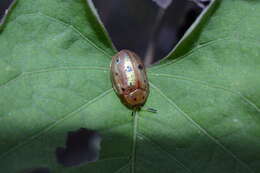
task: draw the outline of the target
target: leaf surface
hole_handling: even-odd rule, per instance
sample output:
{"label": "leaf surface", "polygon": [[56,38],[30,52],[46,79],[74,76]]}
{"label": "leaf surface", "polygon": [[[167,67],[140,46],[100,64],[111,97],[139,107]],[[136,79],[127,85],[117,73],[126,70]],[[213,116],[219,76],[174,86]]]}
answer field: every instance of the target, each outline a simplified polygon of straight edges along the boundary
{"label": "leaf surface", "polygon": [[[175,172],[182,173],[235,172],[244,173],[260,171],[260,88],[260,51],[260,25],[258,21],[260,17],[260,5],[259,1],[230,0],[222,1],[213,15],[203,28],[201,35],[196,40],[195,31],[202,26],[196,24],[186,34],[178,46],[167,58],[148,70],[151,87],[151,93],[146,105],[157,109],[158,113],[154,114],[141,111],[133,118],[130,111],[123,106],[112,90],[109,75],[109,68],[110,58],[115,52],[106,32],[83,0],[19,0],[0,34],[0,168],[2,172],[18,172],[29,169],[40,168],[49,168],[53,172],[106,172],[169,173]],[[55,156],[55,148],[65,145],[67,133],[83,127],[98,131],[103,136],[100,157],[99,161],[75,167],[66,168],[57,163]],[[204,20],[214,8],[212,4],[202,15],[197,22]],[[189,49],[190,41],[195,44]]]}

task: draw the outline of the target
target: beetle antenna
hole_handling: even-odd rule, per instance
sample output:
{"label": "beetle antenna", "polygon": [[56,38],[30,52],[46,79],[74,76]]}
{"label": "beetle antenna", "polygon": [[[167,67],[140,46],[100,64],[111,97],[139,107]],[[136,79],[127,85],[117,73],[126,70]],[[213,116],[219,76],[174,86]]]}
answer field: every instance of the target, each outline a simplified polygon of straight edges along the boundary
{"label": "beetle antenna", "polygon": [[156,109],[148,107],[147,107],[142,110],[153,113],[157,113],[158,111]]}

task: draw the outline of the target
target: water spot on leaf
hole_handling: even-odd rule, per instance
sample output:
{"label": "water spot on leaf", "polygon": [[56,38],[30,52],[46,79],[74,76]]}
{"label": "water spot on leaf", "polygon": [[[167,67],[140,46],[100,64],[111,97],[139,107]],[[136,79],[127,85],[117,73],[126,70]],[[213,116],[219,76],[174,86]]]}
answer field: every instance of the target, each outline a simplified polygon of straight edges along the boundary
{"label": "water spot on leaf", "polygon": [[68,134],[66,142],[66,146],[65,148],[61,147],[56,148],[56,153],[57,161],[64,166],[76,166],[85,163],[94,162],[98,160],[100,147],[101,137],[96,131],[83,128],[80,128],[79,130],[71,132],[68,132]]}

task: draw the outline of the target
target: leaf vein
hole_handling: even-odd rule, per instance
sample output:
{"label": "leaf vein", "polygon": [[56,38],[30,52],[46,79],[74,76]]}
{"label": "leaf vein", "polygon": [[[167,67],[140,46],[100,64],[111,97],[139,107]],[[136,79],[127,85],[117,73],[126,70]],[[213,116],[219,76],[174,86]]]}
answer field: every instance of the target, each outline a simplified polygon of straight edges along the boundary
{"label": "leaf vein", "polygon": [[156,66],[151,69],[160,69],[164,67],[168,66],[172,64],[176,64],[182,62],[183,60],[187,60],[184,58],[187,57],[191,55],[197,51],[198,50],[203,49],[201,48],[206,48],[211,45],[213,45],[218,42],[221,41],[226,41],[230,39],[231,38],[225,37],[227,38],[219,38],[215,40],[211,40],[197,45],[197,46],[194,47],[185,54],[181,56],[180,56],[173,60],[163,64],[159,65]]}
{"label": "leaf vein", "polygon": [[138,136],[139,136],[145,139],[150,143],[156,147],[156,148],[164,153],[165,153],[180,166],[186,170],[187,171],[191,173],[192,173],[192,171],[180,161],[171,153],[166,150],[163,149],[160,145],[156,143],[148,137],[143,134],[139,132],[138,131]]}
{"label": "leaf vein", "polygon": [[21,73],[15,76],[11,79],[7,81],[0,85],[0,89],[5,86],[8,85],[8,84],[13,82],[17,80],[22,76],[25,74]]}
{"label": "leaf vein", "polygon": [[221,89],[231,93],[235,95],[238,95],[240,97],[247,103],[253,107],[259,112],[260,112],[260,108],[250,100],[243,95],[239,92],[238,91],[234,91],[230,89],[217,85],[214,85],[204,81],[198,80],[193,79],[178,75],[174,75],[158,73],[150,73],[151,75],[156,76],[172,78],[180,80],[183,80],[188,81],[193,83],[197,83],[205,86],[210,88]]}
{"label": "leaf vein", "polygon": [[92,164],[90,163],[95,164],[99,162],[104,162],[114,160],[125,160],[129,159],[129,156],[121,156],[119,157],[112,157],[101,159],[98,160],[94,162],[90,162],[89,164]]}
{"label": "leaf vein", "polygon": [[227,148],[217,139],[208,132],[199,124],[195,121],[186,113],[171,99],[165,94],[164,95],[163,91],[156,86],[150,82],[151,86],[162,96],[175,108],[181,113],[185,116],[184,117],[188,120],[196,127],[202,132],[217,145],[221,148],[237,161],[239,163],[242,165],[244,165],[250,172],[254,173],[254,171],[244,162],[237,157],[232,151]]}
{"label": "leaf vein", "polygon": [[4,153],[0,155],[0,159],[2,159],[6,156],[12,152],[13,152],[25,145],[29,143],[33,140],[43,135],[50,130],[71,117],[76,113],[77,113],[83,110],[89,106],[90,105],[94,103],[105,96],[112,91],[112,87],[101,94],[97,96],[91,100],[83,104],[79,107],[71,112],[64,116],[60,119],[51,124],[44,128],[39,132],[27,138],[20,143],[14,146]]}
{"label": "leaf vein", "polygon": [[76,27],[61,20],[52,16],[50,16],[40,12],[36,13],[32,13],[27,15],[38,15],[50,20],[57,22],[65,26],[69,27],[75,32],[78,34],[87,42],[93,47],[99,51],[101,52],[108,57],[112,56],[103,49],[97,45],[90,39],[79,31]]}
{"label": "leaf vein", "polygon": [[116,170],[114,173],[118,173],[122,171],[124,169],[130,164],[128,163],[124,165]]}
{"label": "leaf vein", "polygon": [[107,68],[103,67],[93,67],[83,66],[67,67],[64,66],[64,67],[49,68],[37,70],[38,71],[33,71],[23,72],[18,75],[12,79],[8,81],[1,85],[0,84],[0,89],[15,81],[16,81],[21,78],[28,75],[34,75],[42,73],[46,73],[59,71],[74,70],[95,70],[107,72],[108,70]]}

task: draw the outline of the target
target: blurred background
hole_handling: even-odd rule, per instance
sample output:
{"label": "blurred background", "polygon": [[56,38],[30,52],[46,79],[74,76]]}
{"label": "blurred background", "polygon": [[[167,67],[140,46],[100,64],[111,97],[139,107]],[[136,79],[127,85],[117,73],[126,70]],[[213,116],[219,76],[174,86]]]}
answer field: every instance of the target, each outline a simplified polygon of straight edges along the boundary
{"label": "blurred background", "polygon": [[5,12],[5,11],[9,6],[12,2],[14,0],[0,0],[0,21],[3,16]]}
{"label": "blurred background", "polygon": [[129,49],[138,53],[143,58],[146,65],[148,65],[159,60],[167,55],[179,41],[185,32],[190,26],[206,6],[209,4],[210,0],[137,0],[92,0],[99,14],[101,19],[109,33],[110,36],[115,46],[118,50],[125,49]]}
{"label": "blurred background", "polygon": [[[149,65],[165,57],[173,48],[178,42],[185,32],[190,26],[206,6],[209,4],[210,0],[92,0],[95,6],[101,19],[105,26],[115,46],[118,50],[125,49],[129,49],[136,52],[142,58],[146,65]],[[13,0],[0,0],[0,18],[4,16],[5,11],[9,6]]]}

